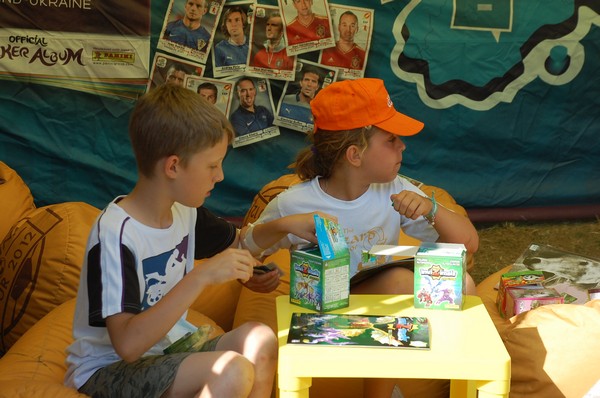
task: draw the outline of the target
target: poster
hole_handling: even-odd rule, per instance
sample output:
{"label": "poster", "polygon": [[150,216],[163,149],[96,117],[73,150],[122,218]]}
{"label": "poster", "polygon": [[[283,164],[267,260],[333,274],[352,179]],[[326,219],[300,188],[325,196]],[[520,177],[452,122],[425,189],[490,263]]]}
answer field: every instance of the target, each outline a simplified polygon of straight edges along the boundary
{"label": "poster", "polygon": [[246,1],[240,2],[227,3],[220,18],[211,53],[213,65],[213,73],[215,77],[221,77],[236,74],[240,74],[246,71],[249,48],[249,33],[253,18],[254,11],[253,10],[254,3]]}
{"label": "poster", "polygon": [[285,30],[285,36],[287,44],[287,51],[289,55],[294,55],[301,54],[333,46],[335,45],[332,33],[332,26],[329,8],[327,0],[279,0],[279,6],[284,20]]}
{"label": "poster", "polygon": [[126,97],[135,97],[144,90],[147,83],[150,53],[150,0],[139,0],[127,2],[108,0],[102,2],[89,0],[56,2],[26,1],[0,1],[0,79],[18,79],[94,93]]}
{"label": "poster", "polygon": [[284,29],[285,29],[279,8],[275,6],[257,5],[251,31],[250,42],[250,50],[248,56],[248,66],[246,71],[249,75],[279,80],[290,81],[294,80],[296,64],[296,56],[288,56],[286,41],[284,35]]}
{"label": "poster", "polygon": [[185,87],[196,92],[215,105],[224,115],[229,115],[233,96],[233,83],[227,81],[222,79],[217,79],[188,75],[185,82]]}
{"label": "poster", "polygon": [[164,18],[163,25],[157,45],[157,50],[163,50],[184,58],[197,62],[206,63],[217,27],[217,22],[221,14],[225,0],[170,0],[168,10]]}
{"label": "poster", "polygon": [[291,82],[286,82],[283,94],[280,99],[277,113],[274,124],[305,133],[312,130],[314,126],[313,118],[310,107],[310,103],[320,90],[338,79],[339,69],[337,68],[324,66],[310,61],[303,60],[298,62],[297,71],[295,75],[295,80]]}
{"label": "poster", "polygon": [[280,135],[279,128],[274,125],[273,104],[270,83],[268,79],[245,76],[237,76],[232,81],[234,82],[233,93],[233,99],[229,119],[234,129],[236,137],[232,145],[235,148],[255,143],[270,138]]}
{"label": "poster", "polygon": [[374,21],[374,10],[363,8],[330,4],[330,11],[333,23],[334,36],[336,41],[335,46],[321,50],[319,58],[319,62],[324,65],[341,68],[340,79],[355,79],[364,77],[371,40]]}
{"label": "poster", "polygon": [[148,90],[165,83],[175,84],[187,88],[185,84],[189,76],[202,76],[204,71],[204,65],[181,59],[164,53],[156,52],[154,57],[151,75],[151,77],[148,83]]}

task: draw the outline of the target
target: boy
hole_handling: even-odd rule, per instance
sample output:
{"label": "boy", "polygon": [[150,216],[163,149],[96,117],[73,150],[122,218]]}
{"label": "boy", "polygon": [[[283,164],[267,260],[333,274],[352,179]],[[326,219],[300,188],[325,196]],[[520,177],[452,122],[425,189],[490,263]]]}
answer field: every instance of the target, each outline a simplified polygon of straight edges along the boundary
{"label": "boy", "polygon": [[[231,125],[219,110],[196,93],[174,85],[161,85],[140,98],[131,116],[129,131],[140,177],[128,196],[119,196],[102,211],[91,232],[81,275],[73,328],[74,342],[68,349],[66,384],[94,397],[170,397],[174,396],[267,397],[271,395],[277,359],[277,340],[270,328],[260,323],[249,323],[205,343],[200,351],[163,355],[163,349],[192,329],[185,319],[187,310],[205,287],[237,279],[253,290],[270,292],[279,284],[277,271],[253,276],[253,267],[258,263],[246,249],[240,248],[239,230],[201,207],[216,183],[223,180],[222,162],[233,136]],[[314,227],[311,215],[291,218],[262,231],[277,236],[291,232],[314,239]],[[193,267],[193,258],[208,258],[200,266]],[[244,241],[252,242],[251,234]]]}

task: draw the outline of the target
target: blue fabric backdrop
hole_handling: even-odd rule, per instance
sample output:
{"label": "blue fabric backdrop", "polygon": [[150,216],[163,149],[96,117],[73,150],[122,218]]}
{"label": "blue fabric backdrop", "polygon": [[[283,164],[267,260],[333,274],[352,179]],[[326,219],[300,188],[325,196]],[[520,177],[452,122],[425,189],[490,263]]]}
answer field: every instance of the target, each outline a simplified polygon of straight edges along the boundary
{"label": "blue fabric backdrop", "polygon": [[[600,203],[600,4],[597,0],[487,1],[493,8],[486,13],[476,12],[479,2],[463,0],[398,0],[383,4],[373,1],[346,0],[339,3],[375,9],[374,35],[366,75],[384,79],[397,109],[425,122],[425,129],[418,135],[406,138],[407,148],[401,173],[448,190],[464,207],[508,207],[587,204]],[[127,125],[133,102],[62,89],[13,81],[0,81],[0,159],[19,172],[31,189],[38,206],[65,201],[84,201],[101,208],[114,197],[131,190],[136,177],[135,164],[127,135]],[[303,133],[283,129],[280,136],[252,145],[231,150],[225,162],[225,180],[217,186],[206,206],[225,216],[240,216],[244,214],[257,191],[267,182],[287,172],[298,150],[306,144]],[[154,49],[168,1],[160,0],[152,3],[152,49]],[[283,86],[272,82],[276,102]],[[316,54],[307,54],[306,59],[316,60]]]}

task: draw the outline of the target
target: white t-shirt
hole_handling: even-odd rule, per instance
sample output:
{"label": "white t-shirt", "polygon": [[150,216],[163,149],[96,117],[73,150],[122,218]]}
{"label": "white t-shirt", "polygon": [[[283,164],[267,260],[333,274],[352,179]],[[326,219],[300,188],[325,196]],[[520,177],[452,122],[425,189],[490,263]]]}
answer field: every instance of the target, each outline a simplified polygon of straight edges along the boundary
{"label": "white t-shirt", "polygon": [[[139,313],[155,304],[193,268],[195,229],[197,210],[175,203],[172,208],[173,222],[169,228],[163,229],[152,228],[136,221],[113,201],[99,216],[90,234],[80,280],[73,329],[74,343],[68,347],[66,385],[76,388],[81,387],[95,371],[121,359],[116,353],[111,343],[105,323],[106,317],[122,312]],[[163,339],[144,355],[163,354],[162,350],[188,331],[184,313],[180,320]]]}
{"label": "white t-shirt", "polygon": [[[336,216],[346,238],[351,255],[350,276],[354,275],[358,271],[363,250],[370,250],[371,246],[384,244],[391,245],[397,244],[401,229],[408,235],[425,242],[435,242],[439,237],[437,232],[422,216],[415,220],[402,216],[393,208],[390,196],[405,190],[413,191],[421,195],[426,196],[423,192],[407,180],[398,175],[392,182],[381,184],[371,184],[368,190],[360,197],[351,201],[340,200],[329,195],[322,190],[317,178],[295,185],[281,193],[268,204],[255,224],[263,223],[289,215],[319,211]],[[276,245],[264,253],[270,254],[281,248],[307,247],[310,243],[290,234]]]}

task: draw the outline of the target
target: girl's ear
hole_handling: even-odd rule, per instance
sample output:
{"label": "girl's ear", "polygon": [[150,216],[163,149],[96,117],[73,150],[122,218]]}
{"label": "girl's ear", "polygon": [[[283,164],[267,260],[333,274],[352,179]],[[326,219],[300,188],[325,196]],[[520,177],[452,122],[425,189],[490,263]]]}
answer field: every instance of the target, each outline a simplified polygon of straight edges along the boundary
{"label": "girl's ear", "polygon": [[362,151],[358,146],[354,145],[350,145],[346,150],[346,160],[353,166],[358,167],[361,165],[362,159]]}
{"label": "girl's ear", "polygon": [[178,175],[177,174],[181,167],[181,163],[179,157],[175,155],[172,155],[165,158],[164,157],[163,164],[163,168],[165,175],[169,178],[174,178]]}

